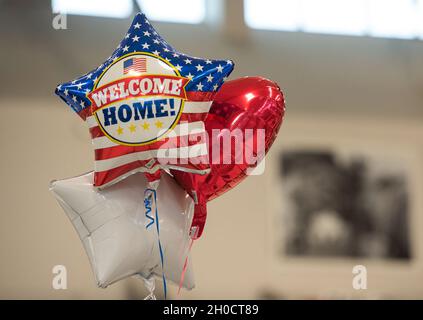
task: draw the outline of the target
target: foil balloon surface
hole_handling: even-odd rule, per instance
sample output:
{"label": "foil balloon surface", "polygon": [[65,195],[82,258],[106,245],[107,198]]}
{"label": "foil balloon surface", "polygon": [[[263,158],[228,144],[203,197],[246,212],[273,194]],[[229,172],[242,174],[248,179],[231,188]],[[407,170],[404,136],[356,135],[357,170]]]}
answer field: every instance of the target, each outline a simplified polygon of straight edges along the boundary
{"label": "foil balloon surface", "polygon": [[[197,237],[201,236],[206,219],[207,211],[206,203],[233,188],[248,176],[263,158],[271,146],[277,135],[283,120],[285,109],[284,97],[277,84],[264,78],[258,77],[246,77],[226,82],[215,96],[214,101],[205,122],[206,130],[208,134],[209,161],[211,165],[211,172],[205,175],[199,175],[173,170],[172,174],[178,183],[195,199],[196,203],[192,226],[197,230]],[[232,134],[239,138],[230,140],[230,148],[224,146],[222,142],[224,137]],[[247,154],[253,155],[248,159]]]}
{"label": "foil balloon surface", "polygon": [[171,169],[200,174],[209,172],[207,145],[204,136],[204,123],[215,94],[233,69],[233,62],[229,60],[214,60],[192,57],[177,51],[160,36],[143,14],[139,13],[135,17],[126,35],[111,56],[97,68],[72,81],[61,84],[56,88],[56,92],[86,123],[90,132],[95,153],[94,172],[94,185],[99,188],[104,188],[123,179],[131,174],[139,171],[149,173],[148,179],[158,179],[158,169]]}
{"label": "foil balloon surface", "polygon": [[[194,279],[190,259],[186,260],[189,254],[189,234],[193,211],[193,202],[189,195],[168,175],[163,175],[161,183],[156,190],[148,189],[146,178],[140,174],[136,174],[105,190],[100,191],[93,187],[94,174],[91,172],[77,177],[51,182],[50,189],[74,226],[82,242],[91,264],[92,269],[99,287],[106,287],[115,282],[127,277],[136,275],[148,280],[155,276],[162,278],[165,284],[167,279],[188,289],[192,289],[194,285]],[[181,282],[181,273],[185,274]]]}

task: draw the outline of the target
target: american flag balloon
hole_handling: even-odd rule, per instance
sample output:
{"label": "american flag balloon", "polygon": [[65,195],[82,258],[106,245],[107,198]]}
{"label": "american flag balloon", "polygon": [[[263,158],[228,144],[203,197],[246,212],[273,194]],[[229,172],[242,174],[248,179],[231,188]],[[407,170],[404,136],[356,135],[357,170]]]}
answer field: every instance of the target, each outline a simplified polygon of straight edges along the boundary
{"label": "american flag balloon", "polygon": [[143,172],[153,177],[162,169],[172,169],[201,174],[207,173],[210,169],[204,123],[214,96],[233,69],[233,62],[229,60],[214,60],[192,57],[177,51],[162,38],[151,25],[143,13],[137,13],[126,35],[111,56],[97,68],[72,81],[61,84],[56,88],[56,92],[88,125],[95,153],[94,172],[94,186],[101,188],[106,187],[136,172]]}

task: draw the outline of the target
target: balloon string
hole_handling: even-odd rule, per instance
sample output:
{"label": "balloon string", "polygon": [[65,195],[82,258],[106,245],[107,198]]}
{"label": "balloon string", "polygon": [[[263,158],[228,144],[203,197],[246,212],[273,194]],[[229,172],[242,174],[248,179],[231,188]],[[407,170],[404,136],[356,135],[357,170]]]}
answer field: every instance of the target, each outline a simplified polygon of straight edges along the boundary
{"label": "balloon string", "polygon": [[177,294],[179,295],[182,287],[185,276],[186,270],[187,272],[188,262],[188,258],[193,245],[194,239],[191,238],[187,253],[185,259],[183,267],[181,274],[178,291]]}
{"label": "balloon string", "polygon": [[[145,194],[150,191],[154,197],[154,201],[156,205],[155,210],[155,220],[157,232],[158,244],[160,256],[162,271],[163,288],[164,292],[164,297],[166,301],[167,297],[167,287],[165,274],[164,267],[164,255],[160,239],[159,214],[158,216],[157,199],[156,190],[152,189],[146,189]],[[151,201],[150,201],[147,196],[144,201],[145,201],[145,206],[147,210],[146,215],[146,217],[151,218],[149,214],[151,210],[151,207],[147,205],[151,205]],[[154,224],[154,219],[153,217],[153,221],[148,224],[147,224],[146,228],[148,228],[153,222]]]}
{"label": "balloon string", "polygon": [[155,222],[154,218],[150,215],[152,210],[151,205],[151,200],[150,200],[147,198],[145,198],[144,201],[144,205],[146,209],[145,216],[148,220],[150,220],[146,226],[146,230],[147,229]]}

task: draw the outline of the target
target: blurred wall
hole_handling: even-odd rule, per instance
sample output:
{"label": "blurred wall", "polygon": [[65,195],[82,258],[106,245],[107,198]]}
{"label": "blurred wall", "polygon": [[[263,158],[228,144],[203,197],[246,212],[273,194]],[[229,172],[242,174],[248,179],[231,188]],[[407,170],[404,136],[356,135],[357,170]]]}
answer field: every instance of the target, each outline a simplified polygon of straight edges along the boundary
{"label": "blurred wall", "polygon": [[[123,20],[68,16],[68,30],[55,30],[51,27],[52,15],[48,1],[2,1],[0,5],[0,106],[2,113],[0,120],[2,155],[0,162],[1,190],[0,241],[0,298],[141,298],[144,294],[141,282],[129,278],[105,290],[96,288],[82,245],[68,220],[47,189],[50,180],[77,175],[92,169],[92,153],[88,132],[76,115],[53,94],[57,83],[73,79],[100,64],[108,57],[127,30],[131,19]],[[233,59],[237,66],[231,78],[249,75],[261,75],[277,81],[285,93],[287,101],[287,116],[274,149],[298,127],[289,124],[301,123],[303,118],[329,119],[340,126],[339,130],[352,119],[365,119],[368,127],[377,126],[389,120],[395,128],[396,120],[406,123],[410,120],[416,128],[421,124],[423,115],[423,42],[278,32],[253,31],[231,25],[231,15],[242,15],[239,0],[230,5],[231,14],[224,19],[228,24],[222,27],[207,23],[200,25],[184,25],[155,23],[159,32],[180,50],[196,56]],[[268,177],[278,173],[270,166],[262,176],[250,177],[238,187],[210,204],[208,220],[204,236],[194,245],[193,256],[197,287],[194,291],[182,294],[181,298],[255,298],[263,296],[313,298],[335,294],[339,285],[344,296],[356,296],[351,287],[351,268],[339,271],[337,286],[325,289],[325,277],[331,278],[330,269],[321,268],[322,281],[309,286],[300,278],[295,286],[296,273],[277,273],[269,271],[268,232]],[[387,289],[393,297],[423,297],[423,273],[416,270],[414,281],[406,285],[398,279],[384,279],[392,282]],[[52,266],[63,263],[68,269],[68,290],[56,291],[51,288]],[[381,294],[377,289],[363,296],[377,297]],[[277,154],[270,152],[269,161]],[[419,130],[415,137],[422,137]]]}

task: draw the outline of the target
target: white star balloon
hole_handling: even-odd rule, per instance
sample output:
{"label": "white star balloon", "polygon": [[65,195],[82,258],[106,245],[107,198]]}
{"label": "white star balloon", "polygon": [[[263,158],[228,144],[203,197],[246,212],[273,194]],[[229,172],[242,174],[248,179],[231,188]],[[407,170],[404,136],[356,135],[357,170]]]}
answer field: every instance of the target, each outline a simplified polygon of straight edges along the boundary
{"label": "white star balloon", "polygon": [[[79,235],[88,256],[99,287],[104,287],[129,276],[138,275],[145,279],[150,279],[153,275],[158,276],[179,284],[184,266],[186,257],[188,257],[190,240],[189,233],[193,211],[193,201],[177,184],[169,175],[163,175],[161,182],[157,190],[147,189],[147,181],[142,174],[136,174],[103,191],[96,190],[93,186],[93,172],[76,177],[52,182],[50,189],[68,216]],[[182,286],[188,289],[194,288],[194,281],[189,258]]]}

